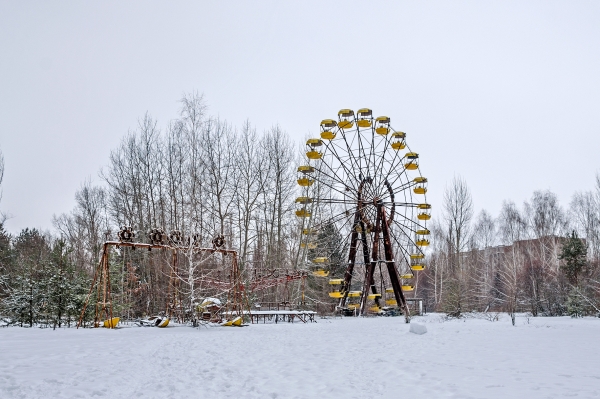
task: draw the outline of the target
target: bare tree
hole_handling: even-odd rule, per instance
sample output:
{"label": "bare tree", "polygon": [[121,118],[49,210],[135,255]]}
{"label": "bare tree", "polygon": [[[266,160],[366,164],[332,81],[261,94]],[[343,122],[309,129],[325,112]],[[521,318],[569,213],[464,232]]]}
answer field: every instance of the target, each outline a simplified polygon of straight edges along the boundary
{"label": "bare tree", "polygon": [[474,285],[475,295],[481,307],[486,310],[491,307],[495,299],[494,290],[495,264],[494,259],[498,249],[494,248],[497,241],[497,229],[496,222],[487,211],[482,210],[479,215],[475,223],[471,240],[473,248],[473,263],[470,272]]}
{"label": "bare tree", "polygon": [[109,228],[109,222],[106,205],[106,193],[104,189],[97,186],[93,186],[90,180],[87,180],[75,194],[76,205],[74,210],[69,215],[65,214],[53,217],[53,223],[55,227],[67,241],[75,251],[75,262],[80,267],[88,270],[92,270],[99,260],[105,233]]}
{"label": "bare tree", "polygon": [[267,155],[264,149],[264,143],[258,139],[255,129],[253,129],[247,120],[242,127],[241,134],[238,135],[236,153],[236,159],[234,171],[234,178],[237,183],[235,193],[237,216],[236,214],[236,221],[239,237],[241,261],[242,266],[246,264],[248,255],[248,251],[251,246],[256,234],[252,232],[252,220],[256,216],[256,212],[260,205],[260,196],[264,191],[269,171],[265,164]]}
{"label": "bare tree", "polygon": [[294,225],[293,221],[289,219],[292,214],[292,200],[295,195],[297,186],[295,180],[293,147],[288,137],[279,127],[275,126],[265,135],[265,148],[269,161],[266,166],[270,172],[269,185],[264,191],[264,199],[266,215],[265,220],[269,225],[268,230],[267,258],[280,268],[284,262],[284,254],[287,250],[285,241],[286,233],[286,220],[288,228]]}
{"label": "bare tree", "polygon": [[586,192],[578,192],[574,194],[570,206],[570,218],[573,224],[573,228],[578,232],[580,236],[586,239],[589,250],[589,256],[593,259],[598,258],[600,251],[600,202],[591,190]]}
{"label": "bare tree", "polygon": [[473,204],[471,194],[465,180],[459,176],[455,176],[450,186],[447,186],[444,193],[444,216],[448,232],[451,238],[454,253],[453,266],[455,269],[460,270],[460,252],[466,249],[470,230],[470,223],[473,216]]}
{"label": "bare tree", "polygon": [[504,302],[506,311],[510,315],[513,326],[515,323],[515,316],[519,302],[522,296],[520,280],[520,272],[523,262],[522,253],[516,243],[525,235],[527,227],[526,221],[514,203],[505,201],[502,207],[499,218],[499,228],[501,233],[501,237],[507,248],[503,255],[503,262],[498,272],[500,286],[496,287],[498,296]]}
{"label": "bare tree", "polygon": [[426,272],[428,283],[433,301],[434,308],[437,308],[442,302],[445,293],[444,288],[444,283],[448,280],[450,267],[449,264],[452,244],[445,228],[439,222],[434,220],[430,226],[432,241],[432,253],[428,263],[428,268]]}
{"label": "bare tree", "polygon": [[473,235],[474,241],[479,249],[483,249],[491,247],[496,245],[497,237],[497,228],[495,220],[492,217],[486,210],[482,210],[479,214],[475,223],[473,230]]}
{"label": "bare tree", "polygon": [[455,176],[451,184],[445,188],[443,210],[445,223],[444,228],[449,246],[450,271],[448,279],[444,285],[446,286],[445,293],[442,299],[444,303],[443,309],[448,314],[459,318],[468,305],[468,274],[465,268],[463,252],[467,250],[470,236],[470,223],[473,216],[473,204],[471,195],[465,180],[459,176]]}
{"label": "bare tree", "polygon": [[204,185],[207,191],[208,210],[209,214],[205,220],[209,220],[208,234],[219,234],[228,236],[230,241],[233,237],[232,232],[226,230],[227,221],[232,217],[231,213],[234,203],[237,182],[233,179],[235,167],[235,158],[236,136],[230,125],[217,119],[207,121],[202,137],[204,166],[206,172]]}

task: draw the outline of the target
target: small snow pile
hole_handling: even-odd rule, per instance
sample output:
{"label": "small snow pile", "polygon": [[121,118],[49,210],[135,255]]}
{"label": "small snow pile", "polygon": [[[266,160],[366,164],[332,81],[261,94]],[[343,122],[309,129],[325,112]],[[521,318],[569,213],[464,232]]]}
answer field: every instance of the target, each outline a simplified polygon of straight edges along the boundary
{"label": "small snow pile", "polygon": [[426,326],[418,323],[412,322],[410,324],[410,330],[408,330],[412,333],[420,335],[424,334],[428,331],[427,330]]}

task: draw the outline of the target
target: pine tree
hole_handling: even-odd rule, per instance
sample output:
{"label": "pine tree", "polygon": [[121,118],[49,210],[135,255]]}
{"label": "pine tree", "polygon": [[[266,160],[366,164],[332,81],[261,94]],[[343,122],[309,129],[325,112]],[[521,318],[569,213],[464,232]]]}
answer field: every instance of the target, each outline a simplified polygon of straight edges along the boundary
{"label": "pine tree", "polygon": [[559,259],[563,261],[561,268],[567,278],[572,285],[577,286],[579,274],[584,270],[587,262],[587,247],[581,239],[580,240],[574,230],[567,240],[563,245]]}
{"label": "pine tree", "polygon": [[44,303],[43,299],[44,295],[39,282],[28,277],[17,276],[15,283],[9,290],[8,295],[2,302],[2,308],[6,311],[12,322],[21,326],[26,325],[32,326],[39,321],[42,313],[42,308]]}
{"label": "pine tree", "polygon": [[451,278],[446,282],[443,301],[442,302],[442,310],[448,317],[461,318],[463,311],[462,307],[463,299],[461,285],[457,278]]}
{"label": "pine tree", "polygon": [[[47,280],[45,286],[47,290],[47,306],[48,322],[52,324],[54,328],[62,326],[65,322],[70,326],[72,319],[78,318],[82,309],[89,286],[89,279],[82,275],[78,275],[68,257],[69,252],[64,241],[58,239],[54,244],[50,258],[50,267],[47,274]],[[94,308],[90,306],[83,319],[90,317],[90,311]]]}
{"label": "pine tree", "polygon": [[583,317],[586,312],[586,307],[578,288],[574,287],[569,294],[566,302],[567,314],[574,318]]}
{"label": "pine tree", "polygon": [[53,324],[54,328],[62,326],[63,318],[66,313],[68,301],[72,289],[69,277],[69,271],[67,266],[68,262],[65,252],[65,244],[63,240],[58,240],[54,243],[50,257],[49,267],[46,274],[47,282],[46,286],[47,290],[47,303],[48,321]]}
{"label": "pine tree", "polygon": [[11,270],[13,261],[13,252],[11,248],[11,237],[4,228],[3,223],[0,223],[0,300],[5,296],[8,290],[9,286],[9,270]]}

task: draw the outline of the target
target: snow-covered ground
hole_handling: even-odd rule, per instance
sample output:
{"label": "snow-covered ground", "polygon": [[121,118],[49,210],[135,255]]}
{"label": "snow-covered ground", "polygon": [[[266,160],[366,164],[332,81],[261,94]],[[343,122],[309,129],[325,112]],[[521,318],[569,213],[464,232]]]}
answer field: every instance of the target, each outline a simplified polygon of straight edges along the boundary
{"label": "snow-covered ground", "polygon": [[514,328],[506,316],[495,322],[479,319],[443,321],[439,314],[412,319],[427,326],[428,332],[423,335],[411,334],[402,317],[323,319],[314,324],[289,323],[252,325],[244,328],[224,327],[194,329],[189,327],[97,329],[56,329],[0,328],[0,398],[76,398],[99,397],[124,398],[140,397],[161,398],[404,398],[593,398],[600,397],[600,319],[542,318],[518,317]]}

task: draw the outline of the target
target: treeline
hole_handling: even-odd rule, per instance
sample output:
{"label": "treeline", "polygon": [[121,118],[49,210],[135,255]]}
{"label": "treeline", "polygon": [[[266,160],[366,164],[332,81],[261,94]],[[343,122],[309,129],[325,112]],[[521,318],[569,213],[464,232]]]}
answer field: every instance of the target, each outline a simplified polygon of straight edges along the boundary
{"label": "treeline", "polygon": [[[179,116],[162,128],[147,114],[140,120],[137,129],[128,133],[117,149],[111,152],[108,164],[101,172],[102,184],[94,185],[88,181],[75,193],[76,205],[72,212],[54,217],[55,237],[42,237],[51,252],[59,238],[64,247],[63,256],[68,268],[90,277],[100,258],[104,241],[115,238],[121,226],[132,226],[137,233],[136,241],[148,242],[147,231],[154,228],[163,229],[166,234],[175,231],[205,247],[212,247],[212,240],[219,235],[225,236],[225,247],[238,249],[241,268],[260,270],[264,276],[274,269],[293,270],[298,254],[298,232],[293,206],[296,190],[297,149],[287,134],[277,126],[259,134],[248,121],[236,129],[225,121],[208,115],[202,96],[190,93],[182,98]],[[137,256],[134,263],[115,265],[115,274],[123,276],[132,268],[147,295],[147,304],[152,297],[164,296],[165,284],[164,272],[147,265],[144,257]],[[13,293],[26,267],[17,255],[14,262],[2,263],[0,271],[4,278],[0,294],[4,301],[4,313],[12,316],[12,321],[23,319],[6,304],[18,301]],[[42,279],[41,270],[47,266],[41,261],[30,265],[32,278]],[[15,238],[7,237],[9,248],[16,249],[25,231]],[[130,282],[123,278],[113,289],[124,294]],[[201,296],[192,285],[187,294],[191,301]],[[158,304],[136,312],[154,312],[160,309]],[[123,254],[115,253],[115,258],[122,260]],[[39,301],[31,296],[29,302]]]}
{"label": "treeline", "polygon": [[[179,116],[161,128],[148,114],[141,119],[137,128],[126,135],[101,172],[101,184],[84,183],[75,194],[76,205],[72,212],[54,217],[54,233],[26,229],[13,237],[0,226],[0,315],[19,325],[70,326],[80,313],[106,240],[115,239],[120,227],[131,226],[138,234],[135,241],[148,242],[147,230],[161,227],[168,234],[174,230],[206,247],[211,247],[215,236],[224,235],[226,247],[238,250],[240,267],[246,279],[258,276],[277,276],[276,270],[292,272],[299,262],[299,225],[294,213],[294,199],[298,193],[295,168],[300,164],[301,154],[287,134],[277,126],[259,134],[248,121],[238,128],[208,114],[202,95],[190,94],[182,98]],[[464,180],[456,178],[446,189],[441,211],[430,226],[432,235],[424,272],[420,272],[414,295],[425,300],[428,308],[458,317],[468,312],[529,312],[533,315],[596,314],[600,301],[600,176],[593,191],[576,193],[566,209],[551,191],[537,191],[521,206],[506,200],[496,218],[483,210],[476,216],[469,188]],[[120,251],[111,252],[111,271],[116,311],[128,317],[136,317],[164,310],[168,299],[169,270],[163,254]],[[202,284],[194,284],[199,260],[181,258],[178,266],[189,271],[180,282],[187,312],[193,312],[198,300],[208,294]],[[332,310],[336,303],[327,295],[328,285],[325,280],[308,279],[303,296],[320,310]],[[300,284],[291,287],[273,287],[248,300],[275,301],[299,298]],[[224,270],[224,259],[203,260],[213,270]],[[340,253],[338,269],[343,270],[345,255]],[[0,161],[0,183],[5,165]],[[85,316],[88,321],[93,311],[91,306]]]}
{"label": "treeline", "polygon": [[514,317],[515,312],[529,312],[533,315],[569,315],[599,314],[600,282],[600,175],[597,175],[595,191],[577,192],[566,210],[561,206],[556,195],[549,191],[535,191],[530,199],[520,207],[512,201],[504,201],[498,216],[494,218],[484,209],[475,217],[472,197],[465,181],[458,176],[445,190],[442,216],[432,223],[432,247],[427,270],[420,278],[420,295],[425,297],[430,307],[456,317],[472,311],[506,311]]}
{"label": "treeline", "polygon": [[[37,230],[24,229],[17,237],[10,237],[0,223],[0,316],[7,316],[11,318],[1,320],[0,324],[11,323],[23,326],[43,325],[55,327],[70,326],[77,322],[83,307],[83,304],[91,282],[89,273],[75,268],[69,259],[70,251],[65,241],[44,235]],[[90,320],[90,312],[86,312],[85,320]]]}
{"label": "treeline", "polygon": [[57,230],[74,248],[74,262],[80,267],[97,264],[100,246],[107,236],[114,237],[120,226],[132,226],[143,234],[151,228],[163,228],[165,232],[178,231],[185,235],[195,235],[202,245],[211,246],[212,239],[219,234],[224,236],[228,247],[239,248],[241,263],[258,262],[267,266],[271,264],[291,266],[292,237],[294,233],[293,202],[295,191],[295,169],[297,152],[288,135],[277,126],[259,135],[248,121],[239,130],[217,118],[207,116],[205,103],[200,95],[194,94],[182,98],[180,116],[161,130],[148,114],[141,120],[137,129],[126,135],[117,149],[111,152],[108,166],[100,172],[104,185],[96,187],[87,182],[76,194],[77,205],[71,214],[56,217],[54,223]]}

